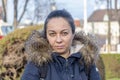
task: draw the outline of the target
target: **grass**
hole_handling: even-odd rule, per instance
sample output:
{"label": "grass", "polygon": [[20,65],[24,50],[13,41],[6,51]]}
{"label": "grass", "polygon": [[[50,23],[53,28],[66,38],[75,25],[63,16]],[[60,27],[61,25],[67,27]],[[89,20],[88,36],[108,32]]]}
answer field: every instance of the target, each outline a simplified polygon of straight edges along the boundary
{"label": "grass", "polygon": [[110,79],[105,79],[108,80],[120,80],[120,78],[112,78]]}
{"label": "grass", "polygon": [[120,54],[101,54],[101,56],[104,62],[106,75],[106,80],[120,80]]}

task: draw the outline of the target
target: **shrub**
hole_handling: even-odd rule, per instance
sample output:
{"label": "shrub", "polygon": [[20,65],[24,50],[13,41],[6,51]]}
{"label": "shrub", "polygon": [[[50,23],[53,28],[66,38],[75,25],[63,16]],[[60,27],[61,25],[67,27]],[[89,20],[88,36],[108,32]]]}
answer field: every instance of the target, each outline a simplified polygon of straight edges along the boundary
{"label": "shrub", "polygon": [[24,42],[27,38],[30,33],[34,30],[37,30],[42,28],[42,25],[38,26],[30,26],[25,28],[19,29],[17,29],[3,38],[4,39],[0,40],[0,65],[1,65],[0,67],[2,71],[0,73],[0,78],[1,76],[0,80],[1,80],[1,78],[5,79],[6,80],[16,80],[16,76],[18,79],[19,80],[20,80],[19,78],[21,74],[21,73],[23,70],[24,66],[26,63],[26,57],[24,49]]}

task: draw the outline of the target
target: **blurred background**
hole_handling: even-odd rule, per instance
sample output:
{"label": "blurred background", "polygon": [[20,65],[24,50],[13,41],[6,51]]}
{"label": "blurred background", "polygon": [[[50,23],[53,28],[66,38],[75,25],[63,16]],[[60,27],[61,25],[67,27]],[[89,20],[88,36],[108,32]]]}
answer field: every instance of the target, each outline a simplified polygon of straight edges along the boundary
{"label": "blurred background", "polygon": [[[120,35],[120,0],[0,0],[0,44],[2,41],[2,39],[12,32],[19,29],[25,29],[26,27],[39,25],[43,25],[47,15],[52,11],[54,10],[65,9],[69,12],[70,12],[74,19],[74,22],[76,27],[76,31],[83,30],[87,33],[90,33],[95,34],[99,42],[99,44],[101,48],[100,53],[102,57],[105,64],[106,71],[107,75],[106,73],[107,80],[116,80],[120,79]],[[1,56],[4,53],[0,53]]]}

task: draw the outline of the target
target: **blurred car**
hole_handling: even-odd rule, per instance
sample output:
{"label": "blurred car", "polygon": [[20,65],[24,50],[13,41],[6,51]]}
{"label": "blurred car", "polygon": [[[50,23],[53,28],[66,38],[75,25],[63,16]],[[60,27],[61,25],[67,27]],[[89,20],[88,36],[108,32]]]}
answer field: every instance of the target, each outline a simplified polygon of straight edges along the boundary
{"label": "blurred car", "polygon": [[0,39],[4,38],[2,37],[4,36],[0,35]]}
{"label": "blurred car", "polygon": [[1,39],[8,34],[14,30],[14,27],[10,25],[1,25],[0,28],[0,39]]}
{"label": "blurred car", "polygon": [[4,25],[0,27],[2,28],[1,29],[2,35],[6,36],[4,35],[6,35],[14,30],[14,27],[9,25]]}

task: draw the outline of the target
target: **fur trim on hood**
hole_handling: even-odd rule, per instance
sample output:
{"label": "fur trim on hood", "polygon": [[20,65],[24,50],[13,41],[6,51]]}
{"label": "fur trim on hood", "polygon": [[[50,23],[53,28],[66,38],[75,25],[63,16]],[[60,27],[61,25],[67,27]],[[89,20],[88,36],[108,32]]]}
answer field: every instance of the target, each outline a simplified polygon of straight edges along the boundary
{"label": "fur trim on hood", "polygon": [[[32,61],[34,63],[39,66],[50,61],[51,59],[52,61],[51,56],[52,50],[46,39],[45,40],[42,34],[42,32],[37,31],[33,31],[25,43],[25,48],[26,52],[28,55],[28,61]],[[81,53],[86,65],[89,65],[95,62],[97,58],[99,52],[99,48],[98,43],[95,37],[96,36],[94,36],[90,34],[86,34],[82,31],[78,32],[76,32],[74,38],[72,45],[71,50],[72,53],[78,51],[76,52],[80,52]]]}

